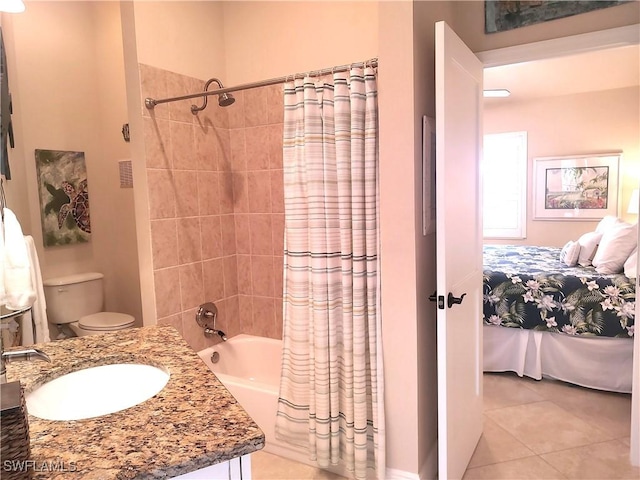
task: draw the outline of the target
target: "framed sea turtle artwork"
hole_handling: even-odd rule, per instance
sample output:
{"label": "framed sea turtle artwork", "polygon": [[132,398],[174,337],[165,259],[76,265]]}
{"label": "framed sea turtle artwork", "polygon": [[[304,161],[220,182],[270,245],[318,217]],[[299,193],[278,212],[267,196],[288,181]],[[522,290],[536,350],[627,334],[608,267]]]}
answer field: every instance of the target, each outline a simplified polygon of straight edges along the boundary
{"label": "framed sea turtle artwork", "polygon": [[91,231],[87,174],[84,152],[49,150],[35,149],[35,156],[38,178],[38,184],[44,247],[48,247],[89,242]]}

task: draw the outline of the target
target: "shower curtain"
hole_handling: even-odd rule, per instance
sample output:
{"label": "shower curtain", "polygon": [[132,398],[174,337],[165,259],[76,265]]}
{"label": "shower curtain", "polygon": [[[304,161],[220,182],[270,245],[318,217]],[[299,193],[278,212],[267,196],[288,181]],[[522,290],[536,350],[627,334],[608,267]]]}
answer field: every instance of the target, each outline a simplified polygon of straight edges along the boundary
{"label": "shower curtain", "polygon": [[378,135],[376,71],[372,68],[356,68],[319,79],[298,79],[285,85],[284,156],[285,234],[283,312],[283,360],[276,428],[276,438],[306,448],[321,468],[341,464],[358,478],[385,475],[382,349],[379,309],[378,212]]}

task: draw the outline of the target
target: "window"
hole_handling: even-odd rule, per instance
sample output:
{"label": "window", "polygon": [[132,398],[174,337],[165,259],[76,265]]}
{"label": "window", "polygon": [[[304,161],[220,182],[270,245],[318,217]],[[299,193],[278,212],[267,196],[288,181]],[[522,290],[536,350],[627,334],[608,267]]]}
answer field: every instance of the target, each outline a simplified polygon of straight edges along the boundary
{"label": "window", "polygon": [[509,133],[489,134],[484,136],[484,152],[482,168],[483,182],[483,233],[485,238],[506,238],[519,239],[526,238],[527,186],[527,132],[510,132]]}

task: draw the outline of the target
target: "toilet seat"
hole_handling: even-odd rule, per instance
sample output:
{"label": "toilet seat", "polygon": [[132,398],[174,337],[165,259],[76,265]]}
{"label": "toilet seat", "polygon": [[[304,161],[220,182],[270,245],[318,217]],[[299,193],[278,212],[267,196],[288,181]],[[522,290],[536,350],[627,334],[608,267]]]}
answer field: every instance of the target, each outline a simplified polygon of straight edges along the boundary
{"label": "toilet seat", "polygon": [[135,320],[133,316],[127,314],[111,312],[101,312],[89,315],[80,318],[78,324],[81,329],[93,331],[107,331],[118,330],[130,327],[134,325]]}

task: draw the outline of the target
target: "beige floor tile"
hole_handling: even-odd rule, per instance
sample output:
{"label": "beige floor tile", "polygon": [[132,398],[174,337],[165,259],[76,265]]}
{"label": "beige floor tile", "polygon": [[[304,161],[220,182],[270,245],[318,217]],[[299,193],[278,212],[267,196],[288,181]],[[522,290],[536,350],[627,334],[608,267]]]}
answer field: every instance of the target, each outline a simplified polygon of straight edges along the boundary
{"label": "beige floor tile", "polygon": [[631,443],[630,437],[626,437],[619,440],[628,447],[630,447]]}
{"label": "beige floor tile", "polygon": [[526,387],[533,390],[544,398],[553,402],[557,405],[594,426],[609,433],[614,439],[629,436],[631,408],[631,395],[611,392],[600,391],[571,385],[563,382],[546,379],[540,382],[530,382],[525,384]]}
{"label": "beige floor tile", "polygon": [[252,476],[253,480],[344,480],[344,478],[331,472],[316,468],[262,451],[251,454],[251,462]]}
{"label": "beige floor tile", "polygon": [[615,440],[567,450],[541,455],[542,458],[570,479],[640,479],[640,468],[631,466],[629,458],[629,447],[620,441]]}
{"label": "beige floor tile", "polygon": [[534,403],[488,411],[485,414],[526,446],[538,454],[546,453],[605,441],[613,437],[548,401]]}
{"label": "beige floor tile", "polygon": [[535,479],[539,480],[546,479],[562,479],[567,478],[539,457],[534,456],[501,463],[468,469],[462,479],[489,479],[493,480],[506,479],[510,480],[523,479]]}
{"label": "beige floor tile", "polygon": [[483,433],[469,464],[469,468],[488,465],[497,463],[535,455],[536,454],[520,442],[514,437],[490,419],[485,416],[483,423]]}
{"label": "beige floor tile", "polygon": [[528,383],[534,381],[518,377],[516,374],[506,373],[485,373],[483,377],[484,409],[486,411],[511,406],[537,402],[544,400],[543,397],[528,387]]}

